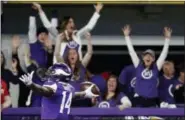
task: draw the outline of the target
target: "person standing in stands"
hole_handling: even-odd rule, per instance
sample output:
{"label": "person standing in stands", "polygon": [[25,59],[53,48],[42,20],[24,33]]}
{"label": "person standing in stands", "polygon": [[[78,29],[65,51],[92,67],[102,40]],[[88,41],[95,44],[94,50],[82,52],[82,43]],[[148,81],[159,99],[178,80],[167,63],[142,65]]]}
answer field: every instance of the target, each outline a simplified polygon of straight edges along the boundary
{"label": "person standing in stands", "polygon": [[1,111],[11,106],[11,100],[8,90],[6,82],[2,79],[1,80]]}
{"label": "person standing in stands", "polygon": [[157,105],[158,93],[158,86],[157,88],[158,80],[158,76],[164,62],[168,54],[169,47],[172,30],[170,28],[166,27],[164,29],[164,35],[165,39],[163,49],[159,57],[155,63],[155,54],[153,50],[149,49],[143,52],[142,57],[140,60],[138,56],[134,49],[129,35],[130,35],[131,29],[129,25],[126,25],[122,30],[125,37],[125,39],[129,53],[129,54],[136,69],[136,81],[135,90],[134,101],[137,101],[134,106],[141,107],[154,107]]}
{"label": "person standing in stands", "polygon": [[[41,69],[39,70],[43,69],[42,70],[45,68],[39,68],[39,66],[36,61],[32,60],[30,56],[30,53],[29,48],[25,48],[25,54],[24,56],[25,64],[27,68],[28,72],[35,71],[35,73],[33,75],[33,82],[37,84],[42,86],[43,85],[45,81],[38,75],[38,70]],[[40,94],[34,92],[33,93],[31,89],[30,92],[30,93],[27,99],[26,104],[27,106],[36,107],[41,107],[41,103],[42,97]]]}
{"label": "person standing in stands", "polygon": [[[50,30],[44,27],[41,27],[37,29],[36,24],[36,20],[35,16],[36,12],[35,11],[33,11],[37,9],[33,3],[33,5],[31,15],[29,18],[29,27],[28,36],[30,45],[31,59],[35,60],[37,62],[39,66],[44,68],[48,68],[52,63],[49,64],[48,62],[49,56],[52,57],[53,55],[53,46],[52,39],[51,41],[52,36],[50,32],[47,32]],[[56,27],[56,21],[54,17],[52,20],[52,23],[53,27]]]}
{"label": "person standing in stands", "polygon": [[76,90],[80,90],[80,86],[79,88],[80,83],[85,81],[86,69],[86,68],[90,61],[93,53],[93,49],[91,41],[91,37],[90,33],[86,33],[86,35],[85,37],[88,41],[87,50],[87,52],[81,61],[78,52],[78,50],[76,42],[69,42],[71,43],[67,46],[66,47],[66,56],[64,57],[60,56],[60,49],[62,49],[60,44],[64,39],[65,41],[66,37],[64,33],[62,33],[57,37],[57,41],[56,48],[57,48],[54,54],[56,55],[57,62],[65,62],[72,70],[73,74],[72,79],[74,80],[70,84],[74,85]]}
{"label": "person standing in stands", "polygon": [[[75,25],[74,20],[71,16],[65,16],[61,23],[59,27],[60,29],[60,31],[59,31],[50,23],[45,14],[43,10],[42,9],[41,5],[37,3],[33,3],[35,9],[38,10],[40,18],[44,25],[53,36],[57,39],[57,35],[61,34],[59,33],[64,33],[66,37],[66,39],[61,43],[60,44],[62,45],[60,51],[60,56],[66,56],[66,49],[65,51],[67,44],[71,41],[75,41],[76,43],[74,44],[78,44],[78,52],[80,60],[82,60],[82,52],[81,50],[82,44],[81,40],[83,36],[85,36],[86,33],[91,31],[95,26],[100,16],[100,11],[102,10],[103,6],[104,5],[100,4],[95,5],[95,11],[93,15],[87,25],[86,25],[82,28],[79,30],[78,31]],[[56,63],[56,57],[54,54],[54,63]],[[57,49],[59,48],[54,48]]]}
{"label": "person standing in stands", "polygon": [[11,70],[5,68],[5,62],[6,62],[2,51],[1,53],[1,77],[6,83],[8,90],[10,93],[12,103],[12,107],[25,107],[25,101],[27,97],[29,91],[30,90],[26,88],[26,86],[19,81],[19,77],[23,74],[24,74],[24,73],[21,68],[20,65],[19,61],[17,56],[15,55],[11,58],[13,58],[12,61],[12,66]]}
{"label": "person standing in stands", "polygon": [[124,93],[120,92],[119,88],[119,84],[118,80],[116,76],[112,74],[113,75],[110,75],[107,81],[107,86],[106,91],[97,101],[96,106],[98,106],[100,108],[104,108],[119,107],[120,110],[122,110],[126,108],[130,108],[132,105],[131,101],[129,99]]}
{"label": "person standing in stands", "polygon": [[22,70],[22,71],[27,72],[26,65],[25,67],[24,60],[24,48],[27,47],[28,47],[28,45],[26,41],[26,40],[21,39],[20,36],[16,35],[13,35],[11,39],[7,37],[6,39],[6,37],[2,38],[2,51],[6,60],[6,62],[5,66],[7,69],[12,70],[12,58],[15,54],[17,56],[19,61],[20,61],[20,66]]}
{"label": "person standing in stands", "polygon": [[184,104],[185,100],[184,98],[185,96],[184,87],[185,89],[185,83],[184,85],[185,81],[185,72],[184,74],[185,70],[184,72],[185,68],[184,70],[184,65],[181,65],[180,68],[179,76],[178,79],[175,80],[173,88],[174,97],[177,104]]}
{"label": "person standing in stands", "polygon": [[[79,56],[78,49],[78,44],[76,42],[72,41],[71,41],[69,45],[66,46],[66,56],[61,56],[60,53],[61,48],[59,47],[62,47],[60,43],[64,40],[66,39],[66,37],[64,33],[61,33],[57,38],[57,43],[55,47],[55,53],[57,62],[63,62],[67,64],[71,69],[73,74],[72,79],[70,82],[70,83],[75,89],[75,91],[80,91],[80,87],[81,83],[85,81],[86,73],[86,68],[90,61],[93,53],[93,49],[91,41],[91,37],[90,33],[87,33],[84,38],[88,40],[87,50],[87,52],[81,61]],[[83,98],[83,100],[78,100],[77,102],[73,100],[72,106],[77,106],[90,105],[90,103],[88,99],[87,100]],[[83,104],[78,104],[81,103]],[[77,97],[76,99],[78,99]]]}
{"label": "person standing in stands", "polygon": [[165,102],[169,104],[175,104],[175,100],[174,99],[172,90],[173,86],[173,84],[176,78],[175,76],[175,72],[174,63],[170,61],[165,61],[164,65],[163,66],[163,75],[159,77],[159,98],[161,102]]}
{"label": "person standing in stands", "polygon": [[135,93],[134,88],[135,88],[136,78],[135,74],[136,70],[134,66],[135,65],[131,65],[127,66],[124,68],[123,69],[121,72],[121,74],[119,76],[120,89],[128,96],[131,101],[132,101],[133,97]]}
{"label": "person standing in stands", "polygon": [[174,63],[170,61],[165,61],[164,65],[163,66],[163,74],[164,75],[160,76],[159,81],[159,98],[161,102],[165,102],[169,104],[175,104],[175,103],[173,92],[172,90],[175,79],[176,81],[175,72]]}

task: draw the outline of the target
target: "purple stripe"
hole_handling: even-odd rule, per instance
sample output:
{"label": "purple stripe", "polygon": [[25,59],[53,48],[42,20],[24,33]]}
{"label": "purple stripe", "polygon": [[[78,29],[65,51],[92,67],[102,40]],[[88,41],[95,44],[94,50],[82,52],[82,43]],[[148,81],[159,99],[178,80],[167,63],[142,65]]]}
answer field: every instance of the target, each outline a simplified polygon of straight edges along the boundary
{"label": "purple stripe", "polygon": [[[98,108],[72,108],[71,111],[71,115],[101,115],[105,116],[112,115],[121,115],[123,116],[128,115],[135,116],[139,115],[140,116],[144,115],[149,116],[147,115],[170,116],[184,116],[184,108],[171,109],[155,108],[134,108],[126,109],[122,111],[121,111],[117,108],[102,109]],[[40,115],[40,108],[11,108],[4,110],[2,114],[5,115]]]}

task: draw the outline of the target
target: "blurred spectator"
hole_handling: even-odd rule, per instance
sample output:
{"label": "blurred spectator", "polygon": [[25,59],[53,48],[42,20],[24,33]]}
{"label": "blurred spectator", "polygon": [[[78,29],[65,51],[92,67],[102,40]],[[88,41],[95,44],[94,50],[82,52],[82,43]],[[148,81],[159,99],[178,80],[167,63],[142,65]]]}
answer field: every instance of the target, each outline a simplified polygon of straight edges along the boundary
{"label": "blurred spectator", "polygon": [[97,103],[96,103],[99,108],[107,108],[114,107],[118,106],[121,110],[127,108],[131,107],[132,105],[130,100],[129,99],[124,93],[120,92],[118,85],[119,87],[119,83],[117,77],[114,75],[110,75],[109,79],[107,81],[107,86],[106,91],[97,101]]}
{"label": "blurred spectator", "polygon": [[11,100],[8,90],[6,82],[2,79],[1,80],[1,111],[6,108],[7,108],[11,106]]}
{"label": "blurred spectator", "polygon": [[[74,41],[70,41],[68,45],[65,47],[67,47],[66,56],[60,56],[61,42],[64,40],[65,36],[64,36],[65,34],[61,33],[57,38],[55,49],[55,54],[57,62],[64,62],[69,65],[73,72],[72,81],[70,83],[75,89],[76,91],[80,91],[80,83],[84,82],[86,78],[86,68],[90,61],[92,56],[93,50],[91,42],[91,37],[90,33],[87,33],[86,36],[85,36],[88,41],[87,50],[87,52],[82,60],[82,62],[79,57],[77,43]],[[88,99],[78,99],[80,100],[75,99],[72,104],[73,108],[75,106],[91,106],[91,101]],[[81,103],[83,104],[78,104]]]}
{"label": "blurred spectator", "polygon": [[[95,12],[92,17],[88,23],[88,24],[78,31],[76,29],[75,22],[74,24],[74,19],[70,16],[65,16],[61,23],[60,28],[61,29],[58,33],[57,30],[53,30],[56,28],[52,27],[52,26],[45,15],[45,14],[40,5],[36,3],[34,5],[37,9],[39,12],[39,14],[44,25],[44,26],[52,31],[54,36],[56,36],[61,33],[65,34],[65,40],[61,43],[59,43],[61,45],[61,49],[59,49],[59,56],[64,56],[62,55],[66,54],[66,50],[65,50],[68,43],[68,42],[73,41],[75,41],[78,45],[76,46],[78,46],[77,50],[79,55],[79,59],[82,60],[82,52],[81,50],[82,44],[81,40],[82,38],[86,33],[91,31],[95,26],[100,16],[100,12],[104,5],[100,4],[95,5]],[[57,62],[56,57],[58,56],[54,56],[54,63],[56,63]],[[56,42],[56,47],[58,43]],[[58,49],[57,47],[56,49]]]}
{"label": "blurred spectator", "polygon": [[77,91],[80,90],[80,83],[85,81],[86,68],[91,59],[93,50],[92,47],[91,41],[91,37],[90,33],[87,33],[86,38],[88,41],[87,52],[84,57],[82,61],[80,60],[78,52],[76,46],[77,48],[76,44],[77,46],[76,42],[72,41],[71,41],[67,47],[68,47],[67,50],[67,56],[65,58],[60,56],[60,42],[64,40],[64,35],[63,33],[58,36],[57,41],[58,44],[56,44],[55,54],[57,59],[57,62],[65,62],[69,65],[73,72],[73,76],[72,77],[73,81],[71,83],[75,88]]}
{"label": "blurred spectator", "polygon": [[[51,38],[53,38],[49,36],[51,36],[48,31],[49,29],[42,27],[41,27],[37,29],[36,26],[36,22],[35,13],[32,9],[32,13],[30,17],[29,18],[29,28],[28,35],[30,46],[31,55],[31,59],[35,60],[39,65],[40,67],[44,67],[47,68],[48,66],[48,64],[50,65],[53,63],[48,63],[50,61],[48,60],[49,58],[51,59],[50,62],[52,62],[53,50],[53,46],[52,46],[53,44]],[[34,9],[38,9],[34,6],[33,7]]]}
{"label": "blurred spectator", "polygon": [[[42,74],[42,76],[38,76],[37,71],[40,69],[45,69],[43,68],[39,68],[39,66],[36,61],[32,60],[30,57],[30,52],[28,47],[27,49],[26,47],[25,52],[24,58],[27,69],[29,73],[33,71],[35,71],[34,75],[33,76],[33,82],[39,84],[39,85],[43,85],[44,83],[45,82],[41,79],[44,78]],[[42,96],[37,93],[30,91],[29,95],[27,99],[26,104],[28,106],[37,107],[41,107],[41,104]]]}
{"label": "blurred spectator", "polygon": [[135,51],[132,44],[131,40],[129,36],[131,31],[131,29],[129,25],[127,25],[122,29],[125,36],[125,38],[128,49],[130,55],[135,68],[136,68],[136,83],[135,90],[136,94],[134,95],[135,99],[133,103],[137,105],[133,105],[139,107],[153,107],[157,105],[158,93],[158,89],[157,85],[158,83],[158,79],[159,71],[161,70],[163,63],[165,60],[168,54],[169,44],[172,30],[169,28],[165,27],[164,30],[165,41],[163,49],[160,56],[155,63],[155,53],[154,51],[149,49],[145,51],[142,55],[142,59],[140,60]]}
{"label": "blurred spectator", "polygon": [[24,103],[24,99],[26,95],[26,90],[28,90],[28,88],[26,88],[24,84],[21,84],[19,80],[19,76],[21,76],[24,72],[21,70],[20,65],[18,61],[18,57],[15,57],[15,54],[12,58],[12,66],[11,70],[7,69],[6,70],[4,66],[6,61],[5,61],[3,53],[1,51],[1,75],[2,79],[4,79],[7,85],[8,90],[9,88],[11,98],[12,100],[12,106],[15,107],[22,106],[23,108],[25,101]]}
{"label": "blurred spectator", "polygon": [[185,86],[184,82],[185,84],[185,75],[184,71],[185,73],[184,65],[181,65],[180,70],[180,74],[177,80],[175,81],[174,86],[174,96],[176,103],[180,104],[184,104],[185,100],[184,98],[185,96],[184,88]]}
{"label": "blurred spectator", "polygon": [[132,101],[133,97],[135,93],[134,87],[135,88],[136,79],[135,74],[136,70],[134,66],[135,65],[130,65],[128,66],[127,66],[123,68],[119,77],[120,88],[122,92],[123,92],[128,96],[131,101]]}
{"label": "blurred spectator", "polygon": [[19,37],[21,36],[15,35],[14,34],[11,40],[6,39],[2,39],[2,51],[4,54],[4,58],[5,56],[6,62],[5,67],[11,70],[12,68],[12,57],[13,55],[17,55],[20,62],[21,69],[25,72],[27,72],[24,62],[23,63],[24,59],[23,55],[24,49],[23,51],[24,47],[28,47],[28,43],[27,45],[26,40],[23,40]]}
{"label": "blurred spectator", "polygon": [[175,73],[174,63],[169,61],[166,61],[163,66],[163,74],[161,77],[160,75],[159,82],[160,80],[159,85],[159,97],[161,102],[165,102],[169,104],[175,104],[175,99],[174,101],[173,93],[172,89],[174,81],[176,80]]}
{"label": "blurred spectator", "polygon": [[[25,106],[26,101],[29,91],[29,90],[21,81],[20,83],[19,77],[24,74],[24,73],[20,67],[20,60],[19,62],[18,57],[19,56],[15,55],[11,58],[13,58],[12,61],[12,71],[15,77],[13,78],[14,82],[16,79],[17,84],[11,84],[11,81],[10,84],[10,93],[12,100],[12,105],[14,108],[14,102],[15,100],[18,101],[18,106],[21,107],[25,107],[26,105]],[[17,107],[16,105],[15,107]]]}

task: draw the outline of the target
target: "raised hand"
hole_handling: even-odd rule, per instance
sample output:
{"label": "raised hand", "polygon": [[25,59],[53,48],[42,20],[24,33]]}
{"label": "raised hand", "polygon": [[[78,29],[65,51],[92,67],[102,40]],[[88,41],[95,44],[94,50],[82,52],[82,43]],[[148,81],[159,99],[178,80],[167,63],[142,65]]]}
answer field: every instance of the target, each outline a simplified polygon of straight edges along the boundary
{"label": "raised hand", "polygon": [[99,3],[96,5],[94,5],[96,12],[98,12],[98,13],[102,10],[103,6],[103,4]]}
{"label": "raised hand", "polygon": [[122,31],[125,37],[130,35],[131,29],[130,25],[125,25],[123,29],[122,27]]}
{"label": "raised hand", "polygon": [[52,48],[52,40],[48,39],[44,40],[44,43],[45,47],[50,48]]}
{"label": "raised hand", "polygon": [[164,34],[165,38],[171,38],[172,30],[170,27],[164,27]]}
{"label": "raised hand", "polygon": [[94,84],[92,85],[84,91],[85,93],[85,98],[94,98],[100,96],[98,95],[97,95],[93,93],[92,94],[92,89],[94,86]]}
{"label": "raised hand", "polygon": [[28,86],[32,84],[32,80],[34,72],[33,70],[31,73],[26,74],[22,75],[19,79],[20,80],[26,85]]}
{"label": "raised hand", "polygon": [[42,9],[41,5],[35,2],[32,4],[32,8],[35,10],[39,10],[38,11],[42,10]]}
{"label": "raised hand", "polygon": [[30,55],[31,57],[30,53],[30,50],[28,46],[24,46],[24,61],[27,67],[28,66],[31,64],[31,60]]}
{"label": "raised hand", "polygon": [[65,33],[61,33],[60,35],[59,33],[60,42],[62,42],[65,38],[66,40],[66,36]]}

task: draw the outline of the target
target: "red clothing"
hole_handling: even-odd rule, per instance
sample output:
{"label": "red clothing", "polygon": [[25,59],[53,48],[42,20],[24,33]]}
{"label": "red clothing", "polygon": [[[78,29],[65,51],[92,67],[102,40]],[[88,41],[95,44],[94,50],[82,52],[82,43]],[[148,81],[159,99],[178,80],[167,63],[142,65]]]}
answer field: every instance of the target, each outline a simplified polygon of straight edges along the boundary
{"label": "red clothing", "polygon": [[5,96],[9,96],[9,91],[8,93],[7,85],[5,81],[1,79],[1,106],[4,102]]}

